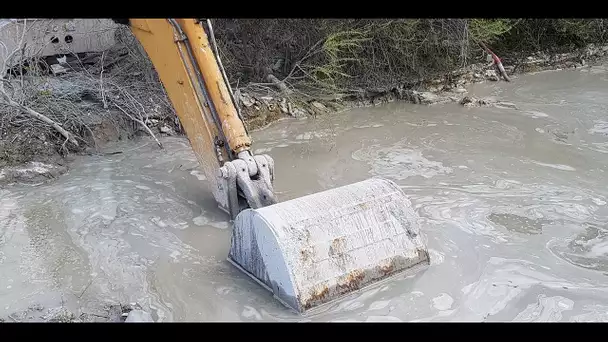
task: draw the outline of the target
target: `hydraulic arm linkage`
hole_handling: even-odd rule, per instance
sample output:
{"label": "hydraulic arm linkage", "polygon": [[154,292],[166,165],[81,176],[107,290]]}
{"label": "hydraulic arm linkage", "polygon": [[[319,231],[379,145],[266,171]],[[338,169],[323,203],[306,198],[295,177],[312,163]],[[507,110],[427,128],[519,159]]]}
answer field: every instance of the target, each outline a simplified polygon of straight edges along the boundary
{"label": "hydraulic arm linkage", "polygon": [[205,174],[218,205],[234,219],[241,210],[247,207],[255,209],[276,203],[272,183],[274,179],[274,161],[269,155],[253,155],[250,149],[252,143],[236,105],[235,100],[220,62],[210,44],[205,27],[212,31],[211,22],[199,19],[115,19],[119,23],[128,24],[150,58],[156,70]]}

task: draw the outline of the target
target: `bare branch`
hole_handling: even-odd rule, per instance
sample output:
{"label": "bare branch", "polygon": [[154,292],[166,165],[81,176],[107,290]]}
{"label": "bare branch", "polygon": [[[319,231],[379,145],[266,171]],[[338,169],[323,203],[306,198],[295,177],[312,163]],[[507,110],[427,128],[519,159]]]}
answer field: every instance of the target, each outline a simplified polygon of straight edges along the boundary
{"label": "bare branch", "polygon": [[288,95],[292,93],[292,90],[288,88],[284,82],[279,80],[277,77],[272,74],[268,74],[267,76],[267,80],[271,82],[283,93]]}
{"label": "bare branch", "polygon": [[101,56],[100,62],[101,72],[100,70],[99,83],[101,96],[104,109],[108,109],[108,105],[106,101],[105,94],[103,87],[103,82],[104,62],[104,57],[106,53],[105,51],[104,51]]}
{"label": "bare branch", "polygon": [[120,106],[114,102],[114,106],[117,108],[133,121],[139,123],[148,132],[150,136],[154,138],[156,142],[160,149],[164,148],[162,144],[151,130],[143,121],[136,118],[131,115],[125,110]]}
{"label": "bare branch", "polygon": [[2,99],[4,103],[12,107],[17,108],[29,115],[37,119],[50,125],[62,135],[69,141],[76,146],[79,146],[73,135],[62,127],[61,125],[42,114],[26,106],[20,104],[11,99],[7,94],[2,91],[1,95],[5,98]]}

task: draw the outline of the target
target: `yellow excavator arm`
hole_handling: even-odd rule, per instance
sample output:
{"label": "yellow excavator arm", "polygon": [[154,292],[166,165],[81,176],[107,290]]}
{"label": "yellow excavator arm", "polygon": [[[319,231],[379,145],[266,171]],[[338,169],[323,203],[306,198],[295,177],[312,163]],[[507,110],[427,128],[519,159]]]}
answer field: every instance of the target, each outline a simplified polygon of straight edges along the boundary
{"label": "yellow excavator arm", "polygon": [[273,293],[280,302],[300,313],[308,312],[313,308],[413,268],[429,265],[428,249],[418,226],[418,218],[400,187],[387,179],[373,178],[346,186],[278,203],[273,190],[274,162],[269,155],[253,155],[250,148],[252,143],[238,110],[226,76],[217,56],[217,47],[211,45],[205,28],[212,34],[211,22],[197,19],[114,19],[119,22],[130,25],[132,32],[142,45],[154,66],[202,167],[219,207],[231,215],[234,224],[228,261]]}
{"label": "yellow excavator arm", "polygon": [[204,28],[204,21],[197,19],[130,19],[129,24],[133,33],[142,45],[152,62],[187,135],[209,183],[213,194],[221,209],[229,213],[233,219],[245,207],[257,208],[275,203],[276,200],[272,190],[273,162],[269,156],[253,156],[251,152],[251,140],[237,109],[233,95],[228,85],[225,75],[221,70]]}

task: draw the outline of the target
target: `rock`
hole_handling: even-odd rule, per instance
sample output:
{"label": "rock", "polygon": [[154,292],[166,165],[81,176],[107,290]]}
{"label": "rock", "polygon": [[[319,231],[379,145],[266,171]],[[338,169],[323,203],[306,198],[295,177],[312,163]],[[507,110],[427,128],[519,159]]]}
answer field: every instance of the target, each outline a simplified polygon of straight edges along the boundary
{"label": "rock", "polygon": [[138,323],[152,322],[153,323],[154,321],[151,315],[145,311],[137,309],[129,312],[125,322]]}
{"label": "rock", "polygon": [[475,107],[488,106],[494,104],[495,102],[494,100],[487,98],[482,99],[478,99],[474,97],[465,96],[460,102],[461,105],[468,107]]}
{"label": "rock", "polygon": [[22,311],[20,312],[14,312],[9,315],[8,316],[9,319],[14,322],[22,322],[26,320],[27,318],[28,312],[26,311]]}
{"label": "rock", "polygon": [[588,56],[594,56],[597,52],[597,50],[593,44],[590,44],[586,49],[585,54]]}
{"label": "rock", "polygon": [[499,81],[499,78],[495,70],[486,70],[484,74],[485,79],[493,81]]}
{"label": "rock", "polygon": [[159,128],[159,130],[160,132],[168,135],[172,135],[173,134],[173,130],[169,127],[166,125],[164,125]]}
{"label": "rock", "polygon": [[308,113],[304,110],[300,108],[292,106],[289,104],[290,109],[289,110],[289,115],[290,115],[295,118],[304,118],[308,116]]}
{"label": "rock", "polygon": [[453,96],[449,97],[450,101],[454,102],[458,102],[459,101],[457,97]]}
{"label": "rock", "polygon": [[281,112],[285,114],[289,114],[289,107],[285,98],[284,98],[280,101],[279,105]]}
{"label": "rock", "polygon": [[439,96],[433,93],[429,92],[422,92],[418,94],[420,101],[420,103],[425,104],[433,104],[438,102],[439,100]]}
{"label": "rock", "polygon": [[325,111],[327,109],[326,106],[319,102],[315,101],[314,101],[310,104],[314,107],[320,110]]}
{"label": "rock", "polygon": [[76,316],[70,311],[64,307],[55,308],[49,309],[47,314],[42,317],[45,321],[52,322],[72,322],[76,320]]}
{"label": "rock", "polygon": [[467,89],[460,87],[453,89],[453,92],[458,93],[466,93],[467,91]]}
{"label": "rock", "polygon": [[240,100],[244,107],[250,107],[254,105],[255,103],[255,101],[249,94],[245,93],[241,93],[240,96]]}
{"label": "rock", "polygon": [[133,302],[126,305],[122,308],[123,312],[127,313],[134,310],[142,310],[142,309],[141,305],[135,302]]}
{"label": "rock", "polygon": [[34,304],[30,306],[29,305],[29,310],[36,311],[42,311],[44,310],[44,306],[40,305],[42,304],[37,303],[35,304]]}
{"label": "rock", "polygon": [[475,79],[480,79],[484,77],[482,75],[478,73],[474,73],[473,76]]}
{"label": "rock", "polygon": [[262,96],[264,97],[260,97],[260,101],[261,99],[264,103],[264,104],[268,106],[274,99],[273,97],[267,96]]}
{"label": "rock", "polygon": [[404,99],[405,95],[405,90],[401,87],[396,87],[393,91],[397,99]]}
{"label": "rock", "polygon": [[460,104],[466,106],[470,104],[474,103],[479,100],[475,98],[467,96],[465,96],[460,102]]}

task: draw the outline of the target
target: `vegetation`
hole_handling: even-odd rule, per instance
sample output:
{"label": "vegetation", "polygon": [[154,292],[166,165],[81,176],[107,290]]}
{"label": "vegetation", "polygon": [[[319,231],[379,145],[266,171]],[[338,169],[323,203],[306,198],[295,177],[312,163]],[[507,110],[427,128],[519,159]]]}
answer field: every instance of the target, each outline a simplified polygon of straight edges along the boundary
{"label": "vegetation", "polygon": [[604,19],[384,19],[362,20],[308,19],[265,20],[249,19],[223,19],[214,21],[216,35],[227,71],[234,84],[245,85],[255,88],[269,87],[265,80],[269,70],[291,87],[320,89],[330,91],[375,87],[391,87],[411,80],[444,73],[485,57],[479,43],[484,42],[501,56],[547,50],[555,52],[581,47],[588,43],[605,43],[608,20]]}

